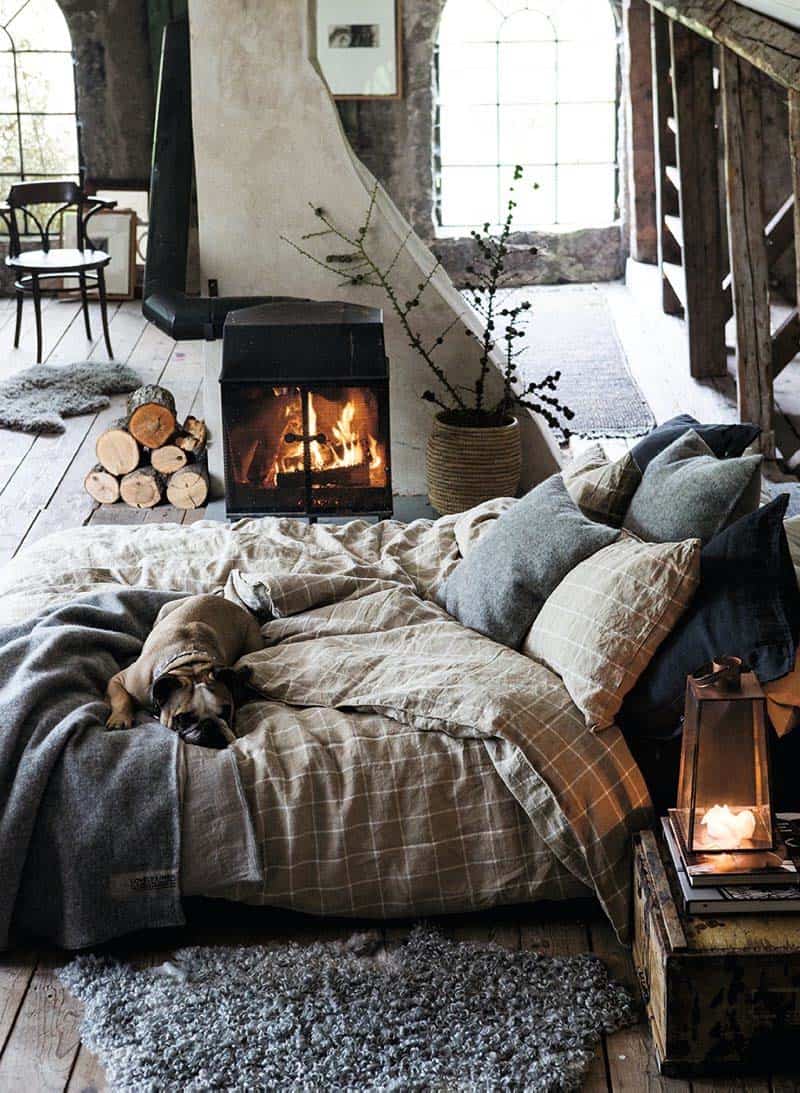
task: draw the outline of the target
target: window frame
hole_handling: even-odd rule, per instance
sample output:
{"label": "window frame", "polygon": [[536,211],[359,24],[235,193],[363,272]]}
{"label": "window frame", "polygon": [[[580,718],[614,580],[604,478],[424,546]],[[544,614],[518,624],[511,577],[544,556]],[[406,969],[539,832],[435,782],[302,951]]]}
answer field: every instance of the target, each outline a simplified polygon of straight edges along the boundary
{"label": "window frame", "polygon": [[[0,28],[10,48],[3,48],[4,39],[0,34],[0,54],[11,54],[14,83],[13,96],[16,110],[0,111],[0,117],[15,117],[19,171],[0,170],[0,178],[13,182],[68,178],[80,182],[83,176],[82,153],[77,111],[77,87],[74,60],[74,50],[70,44],[70,49],[25,49],[17,46],[12,32],[9,28],[15,20],[33,0],[22,0],[5,23],[0,23]],[[32,111],[22,109],[19,65],[18,58],[23,55],[60,56],[69,56],[72,62],[73,90],[73,109],[69,111],[55,110]],[[28,117],[70,117],[74,119],[76,138],[76,169],[75,173],[26,171],[22,119]],[[57,1],[51,0],[64,20],[69,35],[69,27]]]}
{"label": "window frame", "polygon": [[[560,37],[558,28],[551,15],[529,0],[524,0],[520,7],[506,14],[496,7],[498,17],[493,40],[488,38],[480,44],[493,46],[495,53],[496,90],[494,102],[480,105],[493,107],[495,112],[494,136],[498,153],[494,163],[444,163],[442,156],[442,114],[443,106],[441,92],[441,60],[442,42],[438,34],[434,44],[433,61],[434,104],[433,131],[433,216],[438,238],[457,238],[457,228],[479,228],[486,218],[472,225],[443,222],[443,167],[490,167],[496,174],[496,197],[498,222],[491,225],[494,230],[502,219],[505,201],[502,179],[503,170],[512,170],[515,164],[501,162],[501,113],[503,105],[553,106],[553,162],[523,165],[529,171],[541,167],[553,172],[554,186],[553,209],[555,219],[545,224],[519,227],[520,231],[543,230],[577,230],[598,225],[583,225],[559,219],[559,167],[597,166],[610,168],[613,173],[612,224],[620,218],[620,113],[621,69],[620,42],[616,35],[615,52],[614,99],[561,100],[558,84],[560,49],[564,43],[581,39]],[[555,98],[546,102],[515,104],[501,99],[499,77],[503,47],[512,43],[502,38],[504,26],[517,15],[527,11],[535,12],[549,23],[553,32],[552,38],[525,40],[523,44],[552,43],[554,48]],[[614,155],[612,160],[572,162],[559,159],[559,135],[560,107],[572,105],[604,105],[613,109],[613,141]],[[610,2],[609,17],[616,23]]]}

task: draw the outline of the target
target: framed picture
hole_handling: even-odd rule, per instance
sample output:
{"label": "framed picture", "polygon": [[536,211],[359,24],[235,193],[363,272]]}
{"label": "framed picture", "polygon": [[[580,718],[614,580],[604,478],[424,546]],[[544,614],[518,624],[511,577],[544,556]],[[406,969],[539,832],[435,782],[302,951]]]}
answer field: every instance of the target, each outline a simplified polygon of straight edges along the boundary
{"label": "framed picture", "polygon": [[[88,221],[88,234],[94,246],[110,255],[111,261],[105,269],[106,296],[112,300],[132,299],[135,293],[136,279],[137,215],[133,210],[115,209],[96,213]],[[63,218],[63,230],[64,246],[69,248],[77,246],[77,218],[75,212],[67,211]],[[92,291],[91,297],[96,298],[96,292]]]}
{"label": "framed picture", "polygon": [[317,0],[316,17],[318,61],[334,97],[339,99],[398,98],[402,96],[401,16],[400,0]]}

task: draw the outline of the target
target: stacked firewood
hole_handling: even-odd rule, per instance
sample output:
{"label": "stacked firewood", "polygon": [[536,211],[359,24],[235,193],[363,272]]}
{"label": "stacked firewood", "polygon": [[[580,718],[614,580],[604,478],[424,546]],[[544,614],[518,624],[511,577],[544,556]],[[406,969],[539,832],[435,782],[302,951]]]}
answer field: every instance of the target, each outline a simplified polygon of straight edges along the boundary
{"label": "stacked firewood", "polygon": [[111,504],[120,500],[134,508],[151,508],[166,500],[179,509],[195,509],[205,504],[208,492],[208,477],[205,459],[207,433],[204,421],[190,415],[179,426],[173,393],[158,385],[144,385],[128,397],[127,416],[114,422],[97,438],[95,450],[98,462],[83,480],[87,491],[98,503]]}

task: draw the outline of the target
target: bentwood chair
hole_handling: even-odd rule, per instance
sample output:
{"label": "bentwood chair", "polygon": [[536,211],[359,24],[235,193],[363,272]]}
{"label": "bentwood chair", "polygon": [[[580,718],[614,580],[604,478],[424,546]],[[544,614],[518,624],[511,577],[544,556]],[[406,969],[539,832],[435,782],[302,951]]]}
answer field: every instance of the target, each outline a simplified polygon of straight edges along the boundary
{"label": "bentwood chair", "polygon": [[[41,298],[43,294],[55,294],[67,291],[80,291],[87,339],[92,339],[86,288],[96,288],[99,298],[104,339],[109,358],[113,357],[109,334],[104,270],[112,258],[94,246],[87,232],[87,222],[99,209],[113,209],[117,203],[86,195],[77,183],[67,180],[17,183],[11,186],[6,203],[0,206],[0,216],[5,221],[9,235],[9,252],[5,263],[15,271],[16,310],[15,349],[19,344],[24,294],[32,294],[35,313],[37,341],[37,363],[42,361]],[[50,247],[50,234],[63,213],[70,208],[76,208],[77,247],[73,249]],[[22,251],[18,216],[22,218],[26,235],[39,235],[41,249]],[[39,206],[53,205],[57,206],[45,220],[41,209],[34,211]],[[77,278],[77,286],[64,285],[64,278]],[[35,225],[35,232],[30,231],[30,225]]]}

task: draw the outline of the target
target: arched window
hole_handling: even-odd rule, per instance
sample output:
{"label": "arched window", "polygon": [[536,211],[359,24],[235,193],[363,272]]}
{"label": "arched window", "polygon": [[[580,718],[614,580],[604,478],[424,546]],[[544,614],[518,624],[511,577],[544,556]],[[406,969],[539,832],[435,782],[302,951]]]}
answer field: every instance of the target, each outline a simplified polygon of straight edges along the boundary
{"label": "arched window", "polygon": [[526,184],[517,193],[516,227],[522,229],[555,226],[599,226],[611,223],[617,216],[617,56],[616,29],[609,0],[447,0],[441,22],[437,54],[439,97],[437,117],[438,157],[436,208],[438,225],[443,234],[454,235],[488,221],[493,225],[502,221],[508,187],[515,164],[523,164]]}
{"label": "arched window", "polygon": [[70,34],[63,14],[56,0],[0,0],[0,189],[2,198],[13,181],[53,177],[78,177],[79,166],[74,74]]}

